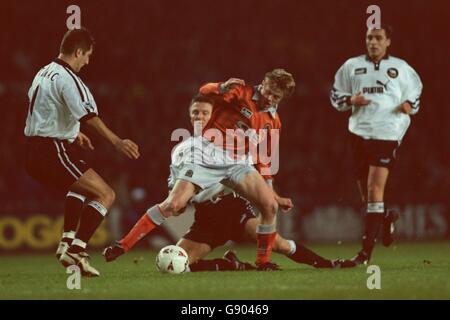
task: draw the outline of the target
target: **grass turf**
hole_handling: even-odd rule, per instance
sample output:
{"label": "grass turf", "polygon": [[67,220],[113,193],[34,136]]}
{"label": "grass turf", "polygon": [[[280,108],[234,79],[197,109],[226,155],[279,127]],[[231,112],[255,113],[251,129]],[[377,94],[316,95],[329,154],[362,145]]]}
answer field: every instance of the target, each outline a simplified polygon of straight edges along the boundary
{"label": "grass turf", "polygon": [[[66,286],[68,275],[52,255],[32,255],[0,256],[0,299],[244,299],[450,299],[450,247],[448,241],[434,243],[398,243],[389,248],[376,246],[372,262],[381,268],[381,290],[369,290],[366,285],[369,276],[366,265],[351,269],[320,270],[304,265],[297,264],[283,256],[274,253],[273,260],[279,263],[284,270],[277,272],[206,272],[177,275],[160,274],[155,268],[155,258],[156,252],[140,250],[131,252],[112,263],[105,263],[99,253],[92,255],[92,264],[100,270],[101,276],[97,278],[81,278],[81,290],[69,290]],[[353,256],[360,246],[354,245],[310,245],[313,250],[329,258]],[[253,261],[255,248],[237,248],[238,254],[243,261]],[[226,249],[219,248],[210,257],[220,257]]]}

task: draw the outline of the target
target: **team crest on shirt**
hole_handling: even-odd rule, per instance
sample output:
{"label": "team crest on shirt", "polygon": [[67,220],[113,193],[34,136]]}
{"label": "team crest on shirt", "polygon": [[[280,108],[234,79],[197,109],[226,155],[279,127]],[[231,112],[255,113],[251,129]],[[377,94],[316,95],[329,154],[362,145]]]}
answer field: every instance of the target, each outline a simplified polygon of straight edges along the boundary
{"label": "team crest on shirt", "polygon": [[358,68],[356,69],[355,70],[355,75],[357,75],[366,74],[367,72],[367,68]]}
{"label": "team crest on shirt", "polygon": [[396,78],[397,78],[399,72],[398,71],[396,68],[389,68],[387,71],[388,76],[395,79]]}
{"label": "team crest on shirt", "polygon": [[188,177],[192,177],[193,175],[193,171],[192,170],[188,170],[187,172],[186,170],[185,176]]}
{"label": "team crest on shirt", "polygon": [[252,111],[251,111],[247,108],[246,107],[242,107],[240,111],[241,114],[245,116],[245,117],[249,119],[251,118],[253,114]]}

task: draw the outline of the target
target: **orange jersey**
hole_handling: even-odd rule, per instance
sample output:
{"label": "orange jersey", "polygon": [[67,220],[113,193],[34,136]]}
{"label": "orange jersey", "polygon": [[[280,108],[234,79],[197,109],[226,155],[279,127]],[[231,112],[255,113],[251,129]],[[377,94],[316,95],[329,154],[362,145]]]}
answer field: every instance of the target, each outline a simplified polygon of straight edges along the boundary
{"label": "orange jersey", "polygon": [[[225,149],[238,153],[245,154],[249,151],[249,142],[258,145],[258,151],[262,143],[267,139],[267,148],[262,153],[268,157],[272,155],[272,129],[280,130],[281,126],[281,122],[275,107],[267,109],[261,109],[259,105],[260,98],[260,94],[257,87],[247,86],[235,86],[225,91],[221,91],[220,83],[208,83],[200,88],[200,93],[213,98],[214,102],[214,107],[211,118],[204,129],[204,133],[209,129],[215,129],[219,130],[223,138],[222,144]],[[259,155],[255,156],[252,152],[254,162],[257,169],[263,174],[266,179],[272,179],[271,175],[263,172],[261,169],[270,167],[270,163],[262,163],[267,162],[267,158],[263,160]],[[235,130],[240,129],[244,132],[249,132],[248,129],[253,129],[252,134],[248,134],[245,140],[245,150],[238,150],[243,145],[236,142],[240,138],[234,133],[227,132],[227,129]],[[274,140],[274,143],[278,149],[278,141]]]}

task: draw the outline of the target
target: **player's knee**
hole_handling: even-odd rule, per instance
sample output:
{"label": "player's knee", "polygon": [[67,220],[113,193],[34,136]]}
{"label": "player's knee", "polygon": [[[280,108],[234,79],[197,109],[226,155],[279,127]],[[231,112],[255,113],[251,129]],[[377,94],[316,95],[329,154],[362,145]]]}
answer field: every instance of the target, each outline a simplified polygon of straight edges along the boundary
{"label": "player's knee", "polygon": [[179,200],[175,199],[168,199],[161,204],[161,209],[168,214],[175,216],[180,215],[183,207],[184,207],[184,203],[183,205]]}
{"label": "player's knee", "polygon": [[100,197],[101,198],[100,201],[106,206],[104,207],[110,208],[114,202],[116,197],[116,195],[113,189],[108,186],[108,187],[103,190],[102,191]]}
{"label": "player's knee", "polygon": [[263,203],[262,208],[263,212],[260,212],[266,217],[275,217],[278,211],[278,204],[274,199],[270,201],[265,201],[267,202]]}

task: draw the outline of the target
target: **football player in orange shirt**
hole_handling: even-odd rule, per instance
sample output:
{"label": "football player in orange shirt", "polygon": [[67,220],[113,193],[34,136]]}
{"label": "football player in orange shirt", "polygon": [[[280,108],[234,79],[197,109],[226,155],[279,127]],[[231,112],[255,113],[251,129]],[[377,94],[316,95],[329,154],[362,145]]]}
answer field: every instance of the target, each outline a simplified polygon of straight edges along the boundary
{"label": "football player in orange shirt", "polygon": [[[173,155],[171,170],[173,181],[173,186],[167,198],[161,203],[149,208],[143,216],[132,229],[115,247],[119,246],[123,252],[128,251],[138,241],[156,227],[162,224],[168,217],[180,215],[184,210],[193,196],[201,190],[223,181],[235,191],[248,200],[258,209],[261,215],[260,224],[256,226],[257,249],[256,264],[259,270],[272,270],[273,265],[270,261],[271,252],[276,236],[276,215],[280,206],[283,210],[288,210],[293,207],[291,200],[279,197],[265,181],[259,172],[254,169],[253,165],[239,159],[234,159],[236,148],[229,144],[219,147],[204,136],[189,138]],[[209,104],[215,107],[210,121],[202,124],[205,133],[208,129],[217,129],[225,135],[230,134],[226,130],[241,128],[245,125],[252,129],[262,129],[266,110],[276,120],[276,108],[283,98],[289,96],[293,92],[295,85],[292,75],[281,69],[267,73],[260,87],[234,86],[237,79],[231,79],[224,84],[208,85],[211,89],[208,93],[212,97],[198,96],[191,101],[191,107],[201,108]],[[205,149],[211,149],[211,144],[216,154],[223,154],[222,163],[218,165],[214,162],[210,154],[206,154]],[[191,162],[191,159],[202,159],[202,163]],[[113,248],[105,248],[105,255]],[[205,94],[204,87],[199,91]],[[199,144],[207,148],[198,148]],[[263,111],[261,116],[258,111]]]}

